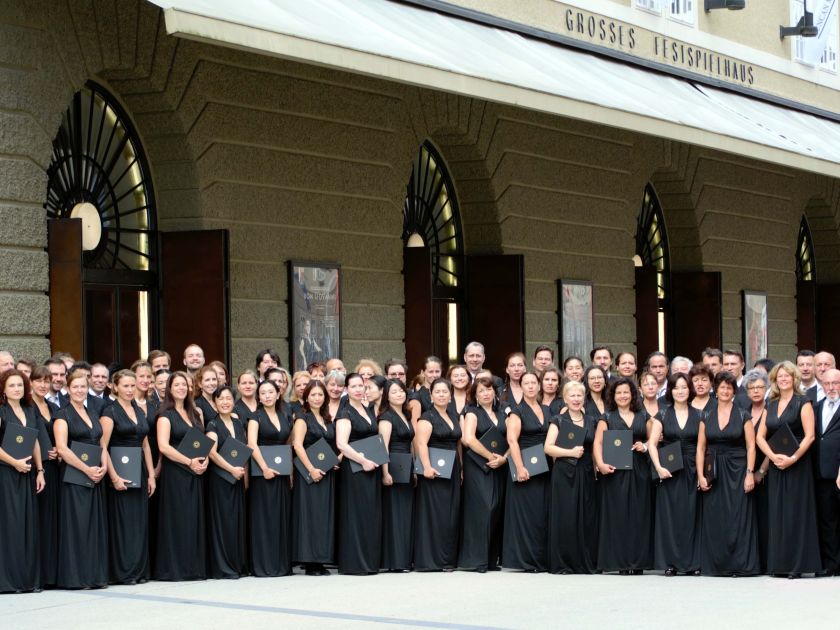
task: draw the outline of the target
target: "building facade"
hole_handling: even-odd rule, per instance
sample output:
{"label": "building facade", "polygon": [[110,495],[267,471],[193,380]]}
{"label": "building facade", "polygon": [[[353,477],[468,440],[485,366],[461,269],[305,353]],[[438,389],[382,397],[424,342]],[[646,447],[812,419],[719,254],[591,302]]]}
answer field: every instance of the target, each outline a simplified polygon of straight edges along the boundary
{"label": "building facade", "polygon": [[[786,162],[777,150],[741,152],[725,142],[718,148],[601,120],[570,103],[568,115],[469,94],[469,86],[447,91],[425,85],[421,73],[407,81],[349,71],[314,57],[308,63],[279,49],[263,54],[238,44],[176,34],[172,17],[147,1],[25,1],[0,4],[0,78],[0,293],[0,347],[40,360],[68,344],[56,331],[62,321],[76,322],[79,352],[94,360],[129,362],[157,344],[179,356],[186,335],[224,339],[210,358],[227,359],[235,370],[252,367],[255,353],[266,346],[290,355],[289,261],[310,261],[340,264],[342,354],[348,365],[363,357],[404,356],[414,339],[416,308],[431,327],[423,332],[429,350],[451,355],[495,317],[492,276],[479,285],[486,257],[519,256],[522,282],[498,286],[500,309],[522,303],[518,334],[529,352],[538,344],[558,345],[558,280],[591,281],[595,341],[618,349],[682,351],[678,339],[740,347],[743,342],[742,292],[757,291],[767,295],[767,355],[791,358],[799,347],[834,344],[825,316],[840,278],[840,163]],[[583,2],[472,0],[397,3],[375,0],[388,7],[499,30],[611,63],[680,81],[693,77],[752,100],[759,99],[840,126],[836,10],[825,53],[815,65],[802,64],[801,38],[779,38],[778,26],[795,24],[802,2],[749,2],[743,11],[703,11],[703,2],[638,0]],[[78,321],[65,310],[61,288],[76,285],[62,274],[58,240],[48,242],[48,218],[65,219],[82,200],[91,202],[103,222],[98,239],[82,259]],[[449,274],[430,268],[431,302],[417,306],[405,281],[407,240],[416,232]],[[181,240],[161,244],[160,234],[222,230],[220,269],[202,268],[203,250]],[[187,332],[168,333],[166,308],[191,290],[177,283],[194,271],[199,298],[176,312]],[[697,273],[716,274],[718,302],[692,303]],[[85,150],[95,158],[62,171],[55,163]],[[640,270],[652,269],[655,295],[645,303]],[[428,210],[414,225],[407,221],[405,209],[413,203]],[[720,322],[718,339],[692,333]],[[220,294],[213,314],[200,295]],[[110,208],[102,207],[103,189],[109,189]],[[439,183],[429,190],[418,178]]]}

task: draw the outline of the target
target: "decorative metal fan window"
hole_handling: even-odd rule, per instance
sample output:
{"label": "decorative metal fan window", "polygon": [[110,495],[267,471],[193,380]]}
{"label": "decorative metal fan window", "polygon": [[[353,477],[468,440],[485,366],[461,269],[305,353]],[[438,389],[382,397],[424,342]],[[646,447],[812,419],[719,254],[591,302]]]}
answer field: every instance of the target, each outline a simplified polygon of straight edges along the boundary
{"label": "decorative metal fan window", "polygon": [[798,238],[796,256],[796,278],[800,281],[811,281],[815,280],[815,263],[812,237],[808,222],[804,214],[801,220]]}
{"label": "decorative metal fan window", "polygon": [[642,265],[655,268],[657,272],[657,288],[659,307],[660,312],[667,310],[670,303],[670,267],[668,243],[663,214],[660,204],[652,187],[648,184],[645,189],[642,206],[638,218],[636,236],[636,254],[640,258]]}
{"label": "decorative metal fan window", "polygon": [[459,287],[462,283],[463,239],[459,212],[452,181],[440,156],[429,142],[424,142],[415,158],[404,205],[403,239],[408,246],[422,245],[417,239],[422,239],[422,244],[431,249],[432,271],[435,285],[447,287]]}
{"label": "decorative metal fan window", "polygon": [[81,218],[83,222],[84,265],[87,269],[149,271],[156,270],[155,209],[148,165],[138,136],[126,113],[113,96],[100,85],[90,82],[74,96],[71,104],[64,114],[61,126],[53,142],[53,156],[48,171],[49,183],[45,207],[49,218]]}

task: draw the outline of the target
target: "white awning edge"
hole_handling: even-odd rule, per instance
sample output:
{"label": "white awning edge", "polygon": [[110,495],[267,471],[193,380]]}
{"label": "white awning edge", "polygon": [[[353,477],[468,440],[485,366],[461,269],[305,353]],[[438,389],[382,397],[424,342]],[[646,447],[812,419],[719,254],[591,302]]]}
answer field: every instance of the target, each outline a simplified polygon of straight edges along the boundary
{"label": "white awning edge", "polygon": [[[150,0],[164,9],[167,32],[179,37],[390,80],[661,137],[833,177],[840,177],[840,124],[810,115],[710,87],[699,88],[686,81],[503,31],[383,0],[355,0],[347,5],[339,0],[241,0],[235,4],[210,0]],[[451,31],[438,50],[433,37],[427,43],[432,53],[409,41],[399,48],[400,29],[431,17],[437,30],[445,19],[471,44],[469,59],[446,54],[454,45]],[[358,24],[344,24],[347,31],[374,25],[388,33],[385,43],[371,35],[369,44],[359,45],[359,38],[332,31],[318,19],[325,12],[338,11],[345,22],[354,9],[374,11],[373,15],[361,15]],[[512,60],[508,68],[498,69],[498,59]],[[486,38],[486,50],[473,50]],[[413,30],[414,40],[418,32],[429,34],[428,29]],[[299,19],[310,9],[310,20]],[[386,23],[392,13],[395,22]]]}

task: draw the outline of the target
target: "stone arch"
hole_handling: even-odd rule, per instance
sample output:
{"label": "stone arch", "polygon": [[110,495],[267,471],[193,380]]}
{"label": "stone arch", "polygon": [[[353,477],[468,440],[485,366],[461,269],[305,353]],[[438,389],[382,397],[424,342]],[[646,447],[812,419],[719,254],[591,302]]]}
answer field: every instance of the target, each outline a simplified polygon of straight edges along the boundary
{"label": "stone arch", "polygon": [[808,222],[812,238],[816,270],[816,279],[818,283],[835,283],[840,281],[840,234],[835,213],[830,204],[825,198],[820,196],[809,199],[804,208],[803,213]]}

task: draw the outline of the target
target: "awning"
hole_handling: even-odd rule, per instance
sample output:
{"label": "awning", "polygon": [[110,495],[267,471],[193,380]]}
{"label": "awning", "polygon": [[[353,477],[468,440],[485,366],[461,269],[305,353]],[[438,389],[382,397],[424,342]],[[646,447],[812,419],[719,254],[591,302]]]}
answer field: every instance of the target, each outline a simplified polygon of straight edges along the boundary
{"label": "awning", "polygon": [[387,0],[150,0],[164,9],[167,32],[176,36],[296,60],[635,131],[833,176],[840,177],[840,123],[755,99],[503,30]]}

